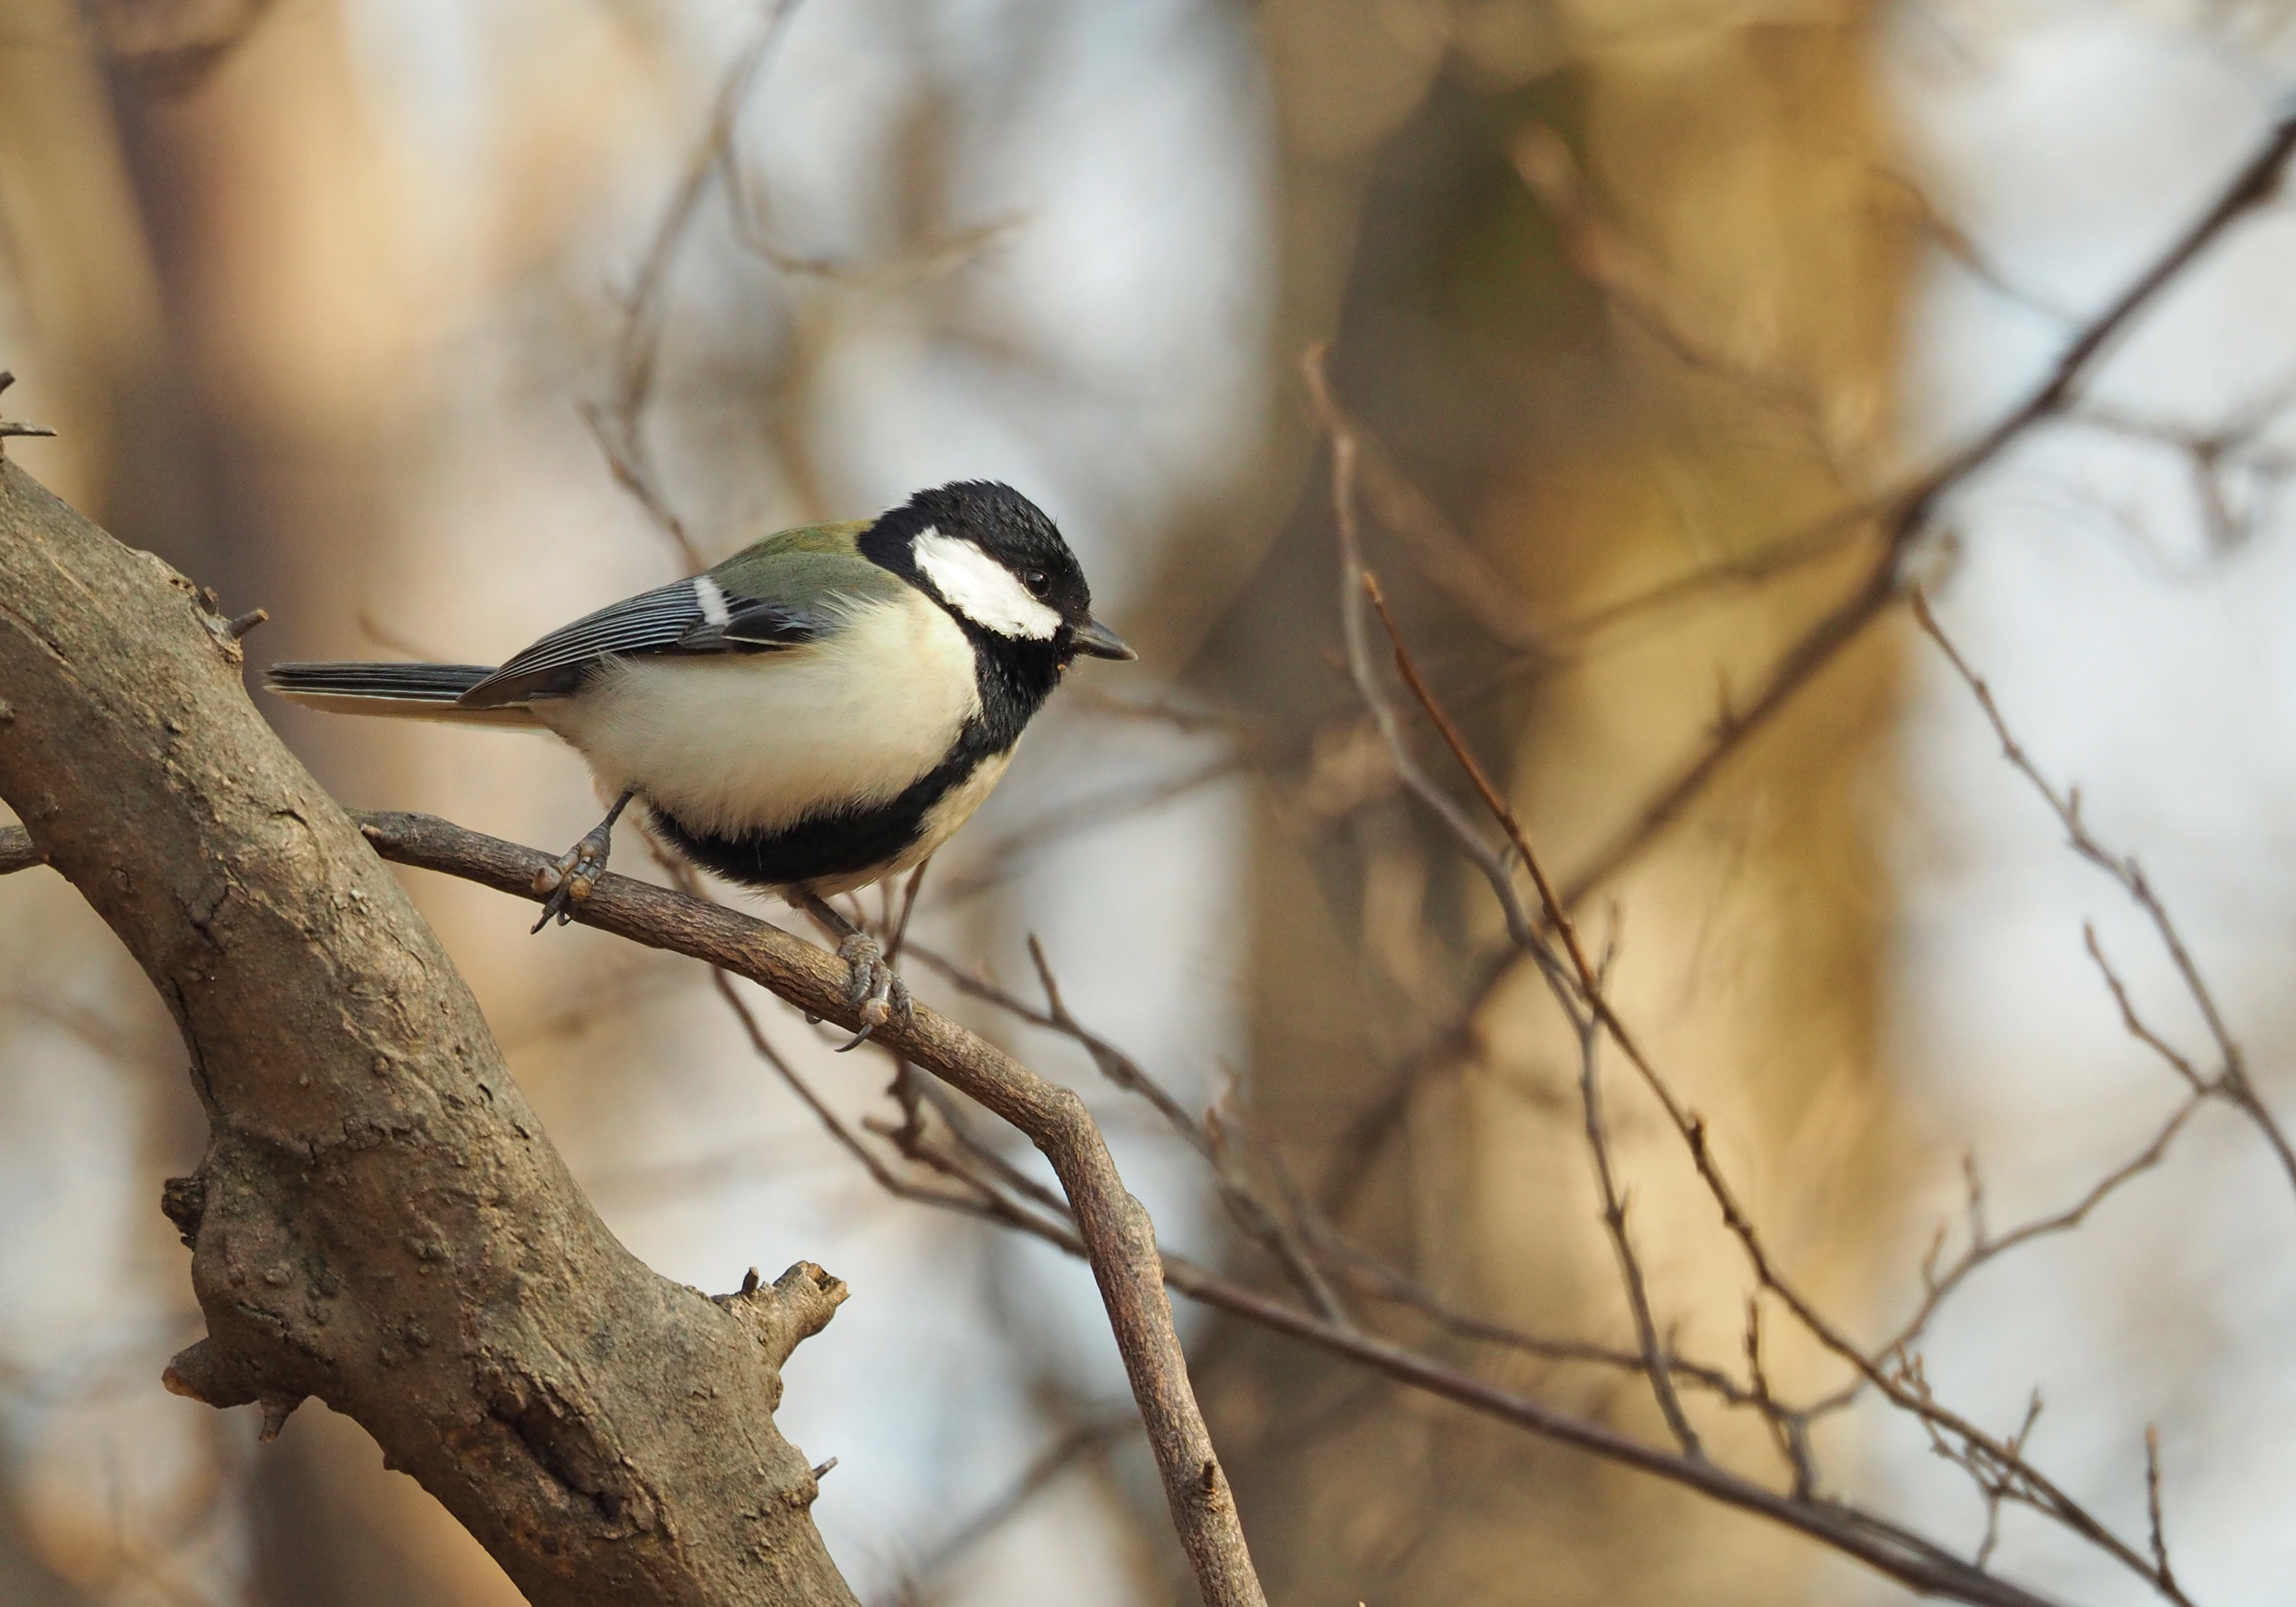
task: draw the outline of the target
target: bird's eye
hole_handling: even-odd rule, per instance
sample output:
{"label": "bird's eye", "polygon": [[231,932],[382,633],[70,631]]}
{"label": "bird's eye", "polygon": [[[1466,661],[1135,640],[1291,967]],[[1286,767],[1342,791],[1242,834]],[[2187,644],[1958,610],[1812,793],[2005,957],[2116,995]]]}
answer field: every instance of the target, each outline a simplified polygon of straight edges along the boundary
{"label": "bird's eye", "polygon": [[1022,570],[1020,577],[1024,586],[1032,594],[1042,597],[1049,587],[1049,578],[1046,572],[1039,568]]}

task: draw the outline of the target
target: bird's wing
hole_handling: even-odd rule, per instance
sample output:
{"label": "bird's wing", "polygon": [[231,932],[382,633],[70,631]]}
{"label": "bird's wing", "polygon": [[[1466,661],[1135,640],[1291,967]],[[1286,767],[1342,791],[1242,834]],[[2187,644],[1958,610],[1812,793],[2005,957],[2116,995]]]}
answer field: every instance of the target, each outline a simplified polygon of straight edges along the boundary
{"label": "bird's wing", "polygon": [[881,594],[902,584],[887,571],[858,554],[849,532],[865,527],[803,528],[767,538],[701,576],[672,583],[610,605],[549,634],[518,653],[455,701],[464,709],[496,707],[573,692],[587,666],[609,656],[661,653],[765,652],[803,645],[835,630],[846,603]]}

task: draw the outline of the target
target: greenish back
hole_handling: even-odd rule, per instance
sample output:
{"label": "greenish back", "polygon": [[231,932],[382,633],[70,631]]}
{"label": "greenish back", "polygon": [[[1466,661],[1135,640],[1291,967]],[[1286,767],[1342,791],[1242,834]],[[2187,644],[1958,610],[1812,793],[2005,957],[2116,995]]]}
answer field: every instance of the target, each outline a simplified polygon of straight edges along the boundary
{"label": "greenish back", "polygon": [[898,599],[904,588],[899,578],[859,553],[857,540],[873,521],[849,521],[795,528],[769,536],[720,562],[709,572],[729,594],[752,599],[810,606],[834,595],[854,600]]}

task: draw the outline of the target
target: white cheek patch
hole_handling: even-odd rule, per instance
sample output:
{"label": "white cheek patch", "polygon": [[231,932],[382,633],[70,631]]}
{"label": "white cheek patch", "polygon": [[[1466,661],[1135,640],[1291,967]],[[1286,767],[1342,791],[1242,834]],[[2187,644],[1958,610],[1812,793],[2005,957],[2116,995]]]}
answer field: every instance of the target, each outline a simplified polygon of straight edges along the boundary
{"label": "white cheek patch", "polygon": [[1057,611],[1031,595],[1012,572],[973,544],[944,536],[930,526],[915,540],[912,550],[918,569],[954,609],[981,627],[1008,636],[1038,640],[1052,639],[1062,623]]}

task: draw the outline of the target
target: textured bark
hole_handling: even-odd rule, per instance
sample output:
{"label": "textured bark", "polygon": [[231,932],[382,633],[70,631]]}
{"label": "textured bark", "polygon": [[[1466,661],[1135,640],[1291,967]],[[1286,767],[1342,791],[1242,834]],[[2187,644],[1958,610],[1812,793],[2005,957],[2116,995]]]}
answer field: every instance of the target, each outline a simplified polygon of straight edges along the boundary
{"label": "textured bark", "polygon": [[[1231,1488],[1219,1464],[1196,1400],[1163,1285],[1165,1268],[1149,1213],[1124,1187],[1101,1132],[1075,1091],[1044,1078],[949,1019],[920,1005],[910,1020],[893,1019],[876,1029],[875,1042],[955,1088],[1026,1134],[1054,1167],[1073,1213],[1078,1247],[1090,1263],[1164,1484],[1168,1507],[1206,1607],[1266,1607]],[[575,910],[576,920],[629,940],[693,956],[762,984],[791,1004],[849,1029],[859,1025],[847,991],[848,968],[818,947],[738,912],[610,873]],[[399,863],[440,870],[521,898],[539,898],[535,878],[551,857],[420,814],[379,813],[361,816],[367,838],[383,856]]]}
{"label": "textured bark", "polygon": [[851,1603],[808,1516],[817,1486],[804,1457],[775,1430],[782,1362],[832,1316],[844,1286],[813,1266],[717,1300],[660,1278],[620,1247],[587,1205],[512,1082],[468,988],[386,868],[254,711],[241,684],[239,647],[187,581],[152,557],[122,547],[9,464],[0,464],[0,788],[45,860],[71,880],[141,963],[180,1024],[212,1136],[198,1173],[169,1184],[164,1204],[193,1247],[193,1278],[209,1332],[169,1368],[169,1387],[219,1406],[258,1401],[274,1422],[308,1395],[354,1418],[456,1516],[537,1603]]}

